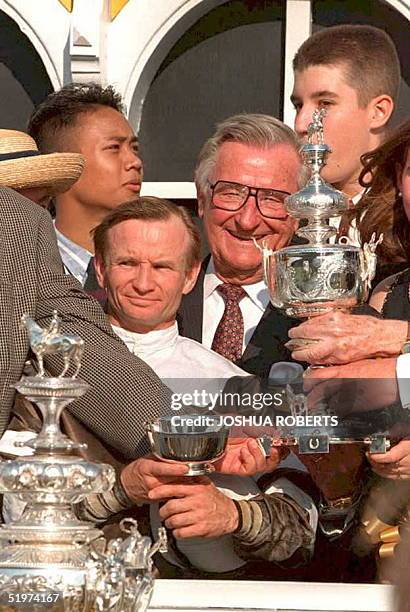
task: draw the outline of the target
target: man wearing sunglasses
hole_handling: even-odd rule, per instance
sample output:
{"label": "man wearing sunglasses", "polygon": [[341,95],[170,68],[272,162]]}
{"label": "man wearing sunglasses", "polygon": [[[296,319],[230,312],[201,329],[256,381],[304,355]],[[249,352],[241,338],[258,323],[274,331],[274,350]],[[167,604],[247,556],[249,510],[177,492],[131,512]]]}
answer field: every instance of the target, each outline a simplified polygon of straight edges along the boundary
{"label": "man wearing sunglasses", "polygon": [[218,126],[216,132],[205,144],[200,153],[195,175],[198,197],[199,215],[202,219],[211,255],[204,260],[197,284],[192,292],[185,297],[180,312],[180,330],[182,334],[199,341],[238,364],[248,372],[267,377],[273,363],[290,359],[285,346],[290,319],[270,305],[268,291],[263,280],[261,252],[258,247],[263,243],[274,251],[286,246],[290,242],[297,223],[288,215],[284,206],[285,197],[298,190],[302,170],[297,137],[292,130],[275,118],[260,114],[242,114],[227,119]]}

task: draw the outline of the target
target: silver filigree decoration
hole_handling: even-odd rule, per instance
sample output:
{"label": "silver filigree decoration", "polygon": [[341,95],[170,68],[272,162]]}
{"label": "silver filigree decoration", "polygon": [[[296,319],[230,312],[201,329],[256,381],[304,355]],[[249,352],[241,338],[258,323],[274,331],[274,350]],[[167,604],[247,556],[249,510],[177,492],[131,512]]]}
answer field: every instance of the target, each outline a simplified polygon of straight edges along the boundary
{"label": "silver filigree decoration", "polygon": [[361,273],[361,278],[365,284],[367,292],[370,291],[371,283],[375,275],[377,262],[376,249],[378,245],[382,243],[383,239],[383,233],[376,240],[376,234],[373,232],[370,242],[363,245],[360,255]]}

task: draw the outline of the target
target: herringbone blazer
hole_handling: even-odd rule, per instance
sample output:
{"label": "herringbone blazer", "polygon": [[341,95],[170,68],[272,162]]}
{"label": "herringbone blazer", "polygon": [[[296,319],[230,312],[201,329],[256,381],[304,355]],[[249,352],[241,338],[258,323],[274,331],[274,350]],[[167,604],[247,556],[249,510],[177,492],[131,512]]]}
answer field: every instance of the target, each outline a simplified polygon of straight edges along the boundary
{"label": "herringbone blazer", "polygon": [[[288,339],[288,330],[301,322],[291,318],[269,304],[266,309],[247,346],[240,360],[235,363],[249,373],[262,377],[267,377],[272,364],[281,361],[292,361],[289,350],[284,346]],[[206,269],[210,259],[209,255],[203,262],[197,282],[193,290],[183,298],[178,314],[178,322],[180,334],[202,343],[203,307],[203,288]]]}
{"label": "herringbone blazer", "polygon": [[[144,421],[166,413],[170,409],[171,394],[147,364],[133,355],[111,329],[101,308],[96,301],[85,294],[76,279],[64,273],[49,212],[9,189],[0,188],[0,405],[0,433],[7,427],[15,391],[9,386],[20,379],[29,348],[26,332],[21,323],[22,313],[28,313],[43,327],[48,325],[53,309],[57,310],[63,321],[62,332],[79,334],[86,344],[79,377],[90,384],[90,389],[82,398],[71,405],[72,413],[103,442],[121,453],[124,458],[134,458],[148,451],[144,430]],[[57,356],[46,359],[46,367],[52,375],[61,372],[61,359]]]}

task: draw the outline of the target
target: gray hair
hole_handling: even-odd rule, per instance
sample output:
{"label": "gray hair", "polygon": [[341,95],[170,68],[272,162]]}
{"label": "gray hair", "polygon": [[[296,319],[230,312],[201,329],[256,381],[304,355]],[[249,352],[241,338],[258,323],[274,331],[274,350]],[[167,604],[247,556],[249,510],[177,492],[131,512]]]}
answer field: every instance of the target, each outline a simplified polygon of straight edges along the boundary
{"label": "gray hair", "polygon": [[[214,135],[207,140],[200,151],[195,172],[195,181],[200,192],[205,193],[209,186],[209,178],[215,165],[219,148],[225,141],[238,142],[243,144],[267,149],[280,144],[289,144],[299,154],[300,142],[294,131],[276,118],[265,114],[248,114],[244,113],[233,116],[218,124]],[[299,180],[300,184],[304,182],[305,178],[301,173]]]}

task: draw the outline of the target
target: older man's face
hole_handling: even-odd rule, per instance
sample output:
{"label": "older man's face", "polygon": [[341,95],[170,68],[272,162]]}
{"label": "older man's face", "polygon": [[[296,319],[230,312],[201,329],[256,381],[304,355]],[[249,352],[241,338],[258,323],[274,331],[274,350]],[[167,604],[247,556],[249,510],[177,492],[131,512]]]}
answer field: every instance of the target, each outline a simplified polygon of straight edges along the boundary
{"label": "older man's face", "polygon": [[[206,193],[199,194],[199,213],[203,220],[209,246],[214,259],[217,274],[221,279],[232,283],[247,284],[259,281],[262,277],[261,253],[254,243],[254,238],[259,244],[265,239],[267,246],[274,250],[284,247],[288,244],[296,228],[296,222],[288,216],[284,207],[279,207],[274,218],[264,217],[258,209],[254,195],[250,196],[243,207],[233,212],[217,208],[212,204],[210,189]],[[213,185],[218,181],[229,181],[255,188],[263,188],[294,193],[298,188],[297,182],[301,162],[298,154],[290,144],[279,144],[267,149],[263,149],[235,142],[224,142],[218,152],[215,167],[210,180]]]}
{"label": "older man's face", "polygon": [[189,292],[195,283],[199,267],[197,263],[188,270],[186,262],[189,238],[187,229],[179,218],[172,217],[164,220],[142,220],[130,219],[117,224],[108,231],[108,243],[104,262],[98,256],[95,261],[97,277],[101,287],[106,287],[108,300],[109,314],[111,323],[138,333],[145,333],[155,330],[165,329],[174,323],[176,313],[183,295]]}

